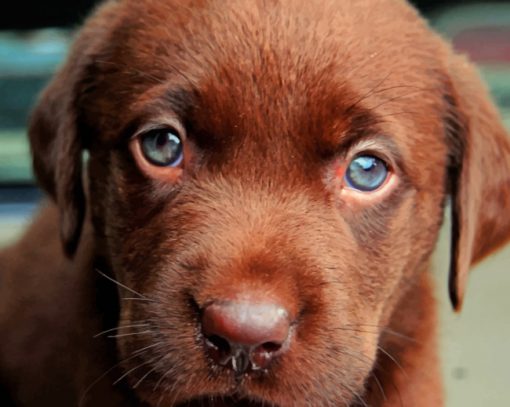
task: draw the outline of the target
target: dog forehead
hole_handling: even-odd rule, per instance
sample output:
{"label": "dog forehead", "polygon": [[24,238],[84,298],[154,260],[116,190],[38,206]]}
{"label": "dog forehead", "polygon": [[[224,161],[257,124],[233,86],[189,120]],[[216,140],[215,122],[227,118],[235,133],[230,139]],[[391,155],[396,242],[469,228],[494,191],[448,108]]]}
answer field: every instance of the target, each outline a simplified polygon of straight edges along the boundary
{"label": "dog forehead", "polygon": [[[295,135],[297,127],[326,139],[330,136],[336,137],[346,131],[349,125],[360,123],[344,112],[353,106],[387,118],[386,123],[397,122],[408,133],[435,134],[430,128],[432,120],[427,123],[403,115],[395,119],[405,107],[435,114],[441,97],[438,91],[441,82],[432,73],[441,71],[430,32],[414,11],[403,2],[377,1],[255,1],[243,4],[211,0],[180,2],[129,1],[121,4],[123,10],[99,64],[102,75],[104,95],[122,94],[122,111],[141,104],[150,88],[159,87],[197,97],[191,102],[199,113],[196,117],[211,134],[248,136],[272,129]],[[112,116],[122,116],[117,112],[111,112]],[[127,83],[132,91],[126,94]],[[412,137],[402,141],[412,143]]]}
{"label": "dog forehead", "polygon": [[142,0],[119,3],[122,11],[115,24],[110,23],[115,34],[106,39],[117,44],[117,57],[125,56],[123,63],[136,65],[140,62],[145,70],[152,70],[164,77],[167,72],[186,66],[186,78],[192,82],[212,70],[217,71],[232,60],[240,70],[245,68],[253,73],[255,67],[262,71],[276,61],[268,59],[271,55],[286,63],[279,68],[290,70],[281,72],[282,77],[295,75],[301,70],[319,71],[336,64],[341,76],[350,73],[362,78],[377,71],[383,74],[392,71],[420,74],[430,67],[419,68],[425,59],[433,63],[436,43],[430,40],[433,36],[425,22],[406,2],[385,0],[328,1],[278,0],[257,0],[246,2],[213,0],[193,1],[169,1],[161,2]]}

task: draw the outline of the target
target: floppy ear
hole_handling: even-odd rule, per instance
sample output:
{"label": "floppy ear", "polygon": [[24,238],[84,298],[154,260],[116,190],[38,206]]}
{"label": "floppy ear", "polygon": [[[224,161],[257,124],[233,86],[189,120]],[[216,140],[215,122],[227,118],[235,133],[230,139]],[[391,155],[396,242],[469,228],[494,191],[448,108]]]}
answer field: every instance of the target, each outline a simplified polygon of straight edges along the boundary
{"label": "floppy ear", "polygon": [[449,113],[448,137],[451,144],[451,161],[450,176],[452,199],[452,251],[449,284],[450,297],[455,310],[460,310],[462,303],[470,266],[494,251],[510,239],[510,141],[499,114],[474,67],[464,57],[452,56],[449,73],[450,77]]}
{"label": "floppy ear", "polygon": [[81,76],[76,63],[67,63],[45,90],[41,96],[32,114],[29,129],[29,133],[34,171],[40,185],[55,201],[60,211],[60,231],[65,254],[69,256],[73,255],[79,241],[85,210],[85,199],[82,184],[82,146],[78,135],[74,102],[74,97],[77,79]]}
{"label": "floppy ear", "polygon": [[66,62],[41,95],[31,117],[29,132],[34,171],[40,185],[56,203],[60,211],[60,230],[64,251],[70,258],[76,250],[79,240],[85,213],[85,198],[82,181],[82,152],[84,144],[83,127],[79,125],[79,111],[80,99],[94,84],[92,70],[96,56],[100,54],[106,38],[112,31],[119,16],[118,10],[119,2],[111,0],[98,7],[93,16],[89,19],[72,46]]}

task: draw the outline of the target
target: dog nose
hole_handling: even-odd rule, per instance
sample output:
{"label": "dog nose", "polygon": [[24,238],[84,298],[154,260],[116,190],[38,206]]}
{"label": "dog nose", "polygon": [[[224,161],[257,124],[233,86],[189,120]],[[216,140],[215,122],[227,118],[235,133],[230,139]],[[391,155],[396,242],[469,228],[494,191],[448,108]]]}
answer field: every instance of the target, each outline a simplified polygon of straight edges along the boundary
{"label": "dog nose", "polygon": [[243,373],[249,370],[265,369],[276,356],[282,353],[288,346],[290,327],[289,314],[286,309],[277,304],[228,301],[210,304],[204,309],[202,319],[202,328],[205,339],[206,349],[213,360],[218,364],[231,367],[237,373]]}

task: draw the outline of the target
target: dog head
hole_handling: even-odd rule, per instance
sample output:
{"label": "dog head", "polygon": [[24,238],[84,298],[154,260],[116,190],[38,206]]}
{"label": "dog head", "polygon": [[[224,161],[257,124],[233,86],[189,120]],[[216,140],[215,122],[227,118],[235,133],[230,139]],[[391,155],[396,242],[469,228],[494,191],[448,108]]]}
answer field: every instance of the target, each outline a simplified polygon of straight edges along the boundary
{"label": "dog head", "polygon": [[510,219],[498,216],[510,205],[510,146],[496,111],[472,67],[432,33],[412,8],[402,2],[384,1],[249,1],[109,1],[97,11],[79,34],[66,63],[43,94],[32,118],[30,133],[36,176],[60,208],[63,248],[70,257],[77,248],[86,207],[82,183],[82,154],[87,149],[87,199],[99,257],[105,258],[109,274],[137,294],[121,292],[120,325],[126,329],[117,341],[128,379],[142,399],[155,405],[168,405],[226,397],[275,405],[339,405],[356,399],[373,367],[380,337],[400,299],[416,286],[420,275],[428,270],[448,194],[452,195],[452,242],[451,295],[454,306],[460,308],[470,265],[501,245],[510,233]]}

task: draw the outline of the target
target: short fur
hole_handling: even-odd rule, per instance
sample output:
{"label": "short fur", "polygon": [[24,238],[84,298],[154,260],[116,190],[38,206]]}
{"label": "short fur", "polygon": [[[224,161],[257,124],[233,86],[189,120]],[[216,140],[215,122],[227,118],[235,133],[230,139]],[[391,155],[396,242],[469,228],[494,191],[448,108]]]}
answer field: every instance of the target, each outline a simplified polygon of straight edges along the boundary
{"label": "short fur", "polygon": [[[441,406],[443,401],[436,345],[436,311],[429,269],[448,193],[452,200],[452,240],[451,295],[455,309],[461,306],[469,267],[510,239],[510,144],[497,112],[472,65],[438,37],[406,2],[397,0],[252,0],[124,0],[107,2],[96,11],[78,35],[67,61],[41,96],[31,120],[30,135],[36,177],[50,198],[20,241],[0,254],[0,376],[5,400],[16,406],[226,406]],[[277,298],[297,316],[290,348],[265,371],[240,377],[210,361],[203,350],[199,319],[204,304],[252,288]],[[139,168],[128,146],[137,127],[164,116],[177,117],[186,129],[188,159],[178,182],[152,179]],[[335,173],[344,166],[348,152],[363,140],[379,146],[389,155],[398,184],[388,196],[371,203],[346,198]],[[82,174],[82,159],[85,149],[89,156]]]}

